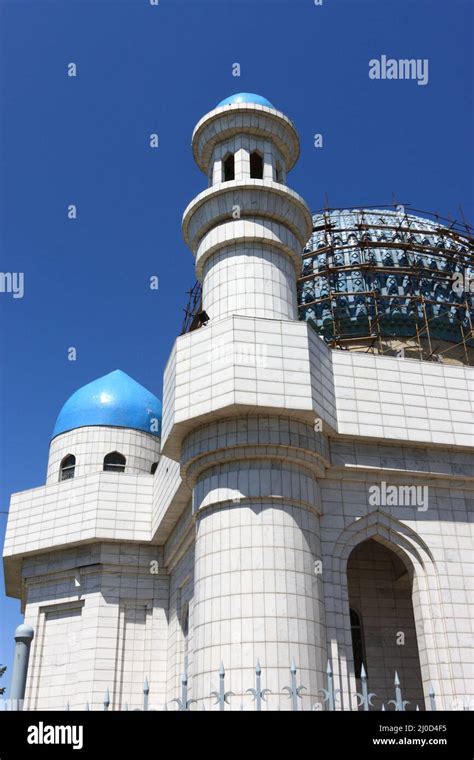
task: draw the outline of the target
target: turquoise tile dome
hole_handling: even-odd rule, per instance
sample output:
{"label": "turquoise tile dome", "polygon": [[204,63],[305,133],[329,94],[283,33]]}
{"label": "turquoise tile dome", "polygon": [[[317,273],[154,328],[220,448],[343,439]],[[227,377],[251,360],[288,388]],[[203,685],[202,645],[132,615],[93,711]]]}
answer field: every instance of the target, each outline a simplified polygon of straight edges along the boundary
{"label": "turquoise tile dome", "polygon": [[262,96],[254,93],[250,93],[242,92],[230,96],[219,102],[216,107],[220,107],[234,104],[243,103],[256,104],[268,107],[273,109],[275,108],[272,103]]}
{"label": "turquoise tile dome", "polygon": [[[161,433],[162,405],[158,398],[121,370],[116,370],[87,384],[71,395],[62,408],[57,418],[52,437],[77,428],[87,426],[112,426],[140,430],[159,437]],[[158,419],[158,423],[152,422]]]}

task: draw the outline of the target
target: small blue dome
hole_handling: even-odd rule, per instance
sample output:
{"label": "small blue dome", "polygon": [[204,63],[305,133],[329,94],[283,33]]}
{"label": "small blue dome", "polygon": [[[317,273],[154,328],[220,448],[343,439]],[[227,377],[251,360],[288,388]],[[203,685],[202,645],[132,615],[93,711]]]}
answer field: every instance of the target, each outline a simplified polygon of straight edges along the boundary
{"label": "small blue dome", "polygon": [[275,107],[265,98],[257,94],[244,92],[242,93],[238,93],[228,97],[218,103],[217,107],[228,105],[241,103],[245,103],[256,104],[268,107],[274,109]]}
{"label": "small blue dome", "polygon": [[160,400],[121,370],[116,370],[82,387],[70,396],[59,413],[54,429],[52,437],[77,428],[87,426],[109,426],[136,429],[159,436],[161,432],[162,407]]}

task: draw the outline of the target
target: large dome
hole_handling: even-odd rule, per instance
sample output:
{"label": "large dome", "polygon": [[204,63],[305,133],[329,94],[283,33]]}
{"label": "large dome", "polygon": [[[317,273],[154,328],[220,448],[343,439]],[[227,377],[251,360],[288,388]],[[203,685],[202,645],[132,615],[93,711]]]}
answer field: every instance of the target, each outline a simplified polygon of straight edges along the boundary
{"label": "large dome", "polygon": [[53,438],[62,433],[84,426],[110,426],[137,429],[159,437],[161,430],[162,407],[158,398],[121,370],[116,370],[89,383],[78,390],[66,401],[59,414],[53,432]]}
{"label": "large dome", "polygon": [[218,103],[217,107],[235,104],[255,104],[265,106],[273,109],[275,108],[270,101],[269,101],[264,97],[254,93],[249,93],[243,92],[241,93],[237,93],[226,98]]}
{"label": "large dome", "polygon": [[393,355],[470,363],[474,348],[471,326],[474,319],[474,295],[466,284],[471,282],[474,271],[473,240],[468,227],[457,223],[445,224],[435,215],[429,219],[399,207],[395,210],[374,208],[366,209],[326,210],[313,216],[313,233],[304,251],[302,274],[299,280],[299,306],[300,318],[307,320],[331,347],[380,352]]}

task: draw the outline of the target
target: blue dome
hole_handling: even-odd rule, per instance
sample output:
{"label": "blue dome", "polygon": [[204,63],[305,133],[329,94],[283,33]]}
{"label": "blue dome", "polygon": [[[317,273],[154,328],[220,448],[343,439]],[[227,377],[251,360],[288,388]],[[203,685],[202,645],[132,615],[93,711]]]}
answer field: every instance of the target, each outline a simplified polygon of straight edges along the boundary
{"label": "blue dome", "polygon": [[136,429],[159,436],[161,432],[162,407],[160,400],[121,370],[116,370],[78,389],[66,402],[59,413],[53,432],[53,438],[61,433],[85,426],[109,426]]}
{"label": "blue dome", "polygon": [[274,109],[275,107],[265,98],[257,94],[251,93],[247,93],[243,92],[232,95],[218,103],[217,107],[228,105],[241,103],[245,103],[256,104],[268,107]]}

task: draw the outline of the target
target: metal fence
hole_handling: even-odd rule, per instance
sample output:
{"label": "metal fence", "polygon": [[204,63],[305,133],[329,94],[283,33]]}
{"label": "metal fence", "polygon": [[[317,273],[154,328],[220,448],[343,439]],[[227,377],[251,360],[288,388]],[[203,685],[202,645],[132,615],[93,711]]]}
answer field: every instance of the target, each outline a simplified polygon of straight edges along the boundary
{"label": "metal fence", "polygon": [[[366,669],[362,663],[360,678],[360,691],[349,695],[352,706],[343,707],[341,701],[341,691],[335,687],[335,681],[331,662],[328,661],[326,672],[326,688],[320,689],[321,700],[310,704],[309,710],[319,710],[334,711],[342,709],[364,711],[406,711],[409,704],[411,710],[426,710],[435,711],[439,709],[464,710],[472,710],[472,700],[466,697],[455,698],[451,704],[438,705],[434,688],[430,685],[428,692],[429,705],[419,704],[405,698],[398,674],[395,670],[393,685],[393,698],[381,703],[381,707],[376,707],[373,701],[378,695],[370,690]],[[254,683],[245,691],[245,695],[256,711],[278,709],[302,710],[302,699],[307,688],[303,684],[298,685],[297,667],[293,659],[289,668],[289,682],[280,693],[273,693],[265,684],[259,660],[255,667]],[[145,677],[142,692],[142,703],[140,707],[133,707],[126,703],[122,709],[140,711],[175,711],[206,710],[206,699],[190,699],[187,668],[186,666],[180,684],[180,695],[156,707],[151,707],[149,697],[150,692],[149,679]],[[218,688],[207,696],[212,699],[211,709],[221,711],[237,707],[230,701],[239,697],[226,687],[226,675],[224,664],[221,663],[218,673],[219,683]],[[0,699],[0,710],[17,711],[23,709],[23,699]],[[280,699],[285,697],[292,702],[284,704],[280,702],[277,708],[270,708],[267,697],[271,694]],[[106,687],[101,709],[108,712],[111,705],[110,690]],[[87,711],[92,709],[88,701],[83,708]],[[242,697],[237,709],[244,710]],[[65,706],[66,712],[71,709],[68,701]]]}
{"label": "metal fence", "polygon": [[[377,697],[376,693],[370,691],[366,670],[362,664],[360,680],[361,691],[350,695],[355,701],[357,711],[406,711],[409,704],[411,709],[420,710],[420,705],[404,698],[398,673],[395,671],[393,685],[394,689],[393,698],[381,704],[381,708],[375,708],[373,700]],[[125,710],[131,709],[140,711],[159,710],[166,711],[172,709],[179,711],[206,710],[205,701],[189,698],[188,675],[186,669],[181,678],[180,695],[156,708],[149,707],[149,682],[146,676],[144,680],[142,706],[138,708],[131,708],[125,703]],[[340,698],[341,691],[335,687],[332,663],[328,661],[326,672],[326,687],[317,692],[322,695],[322,700],[313,703],[310,709],[333,711],[341,709]],[[260,663],[258,660],[255,667],[255,677],[253,686],[247,689],[245,693],[253,702],[255,711],[262,711],[264,704],[269,710],[267,698],[271,690],[265,687]],[[301,700],[307,688],[303,685],[298,685],[297,668],[293,659],[289,668],[289,684],[282,689],[291,701],[290,706],[291,711],[302,710]],[[224,711],[231,703],[232,698],[237,696],[231,691],[226,689],[226,672],[222,662],[219,671],[219,688],[208,695],[214,699],[211,707],[215,710]],[[463,697],[454,701],[447,709],[460,710],[471,710],[471,704],[469,698]],[[442,708],[437,705],[436,695],[431,684],[428,691],[429,707],[422,705],[421,709],[435,711]],[[109,689],[106,688],[101,709],[108,711],[111,703]],[[68,702],[64,709],[71,709]],[[84,709],[91,709],[88,702]],[[239,708],[244,709],[242,701]]]}

